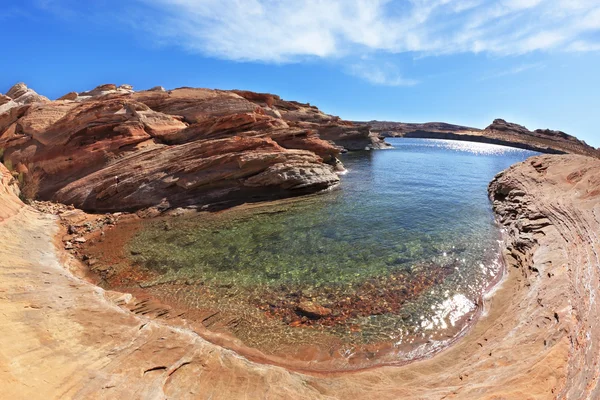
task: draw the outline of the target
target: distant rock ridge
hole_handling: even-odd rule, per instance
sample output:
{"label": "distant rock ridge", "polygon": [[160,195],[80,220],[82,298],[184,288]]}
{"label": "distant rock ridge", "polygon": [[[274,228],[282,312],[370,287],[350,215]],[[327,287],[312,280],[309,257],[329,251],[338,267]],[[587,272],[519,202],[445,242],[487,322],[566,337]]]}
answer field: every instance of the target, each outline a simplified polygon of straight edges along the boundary
{"label": "distant rock ridge", "polygon": [[23,84],[17,84],[0,98],[0,145],[3,160],[13,166],[15,172],[32,171],[41,175],[38,198],[70,204],[89,211],[128,211],[157,206],[164,208],[186,206],[221,208],[240,203],[286,197],[319,191],[339,183],[337,172],[343,168],[337,159],[341,151],[389,147],[379,135],[364,127],[321,112],[317,107],[293,101],[286,101],[275,95],[251,92],[188,88],[169,90],[159,87],[137,92],[129,85],[104,84],[84,93],[70,92],[55,101],[48,100]]}
{"label": "distant rock ridge", "polygon": [[600,151],[573,136],[567,134],[563,132],[546,129],[538,129],[532,132],[523,126],[500,119],[496,119],[490,125],[483,130],[476,128],[438,122],[424,123],[409,123],[382,121],[355,122],[364,126],[369,126],[371,131],[378,133],[385,137],[425,138],[438,139],[460,140],[504,145],[552,154],[577,154],[600,158]]}

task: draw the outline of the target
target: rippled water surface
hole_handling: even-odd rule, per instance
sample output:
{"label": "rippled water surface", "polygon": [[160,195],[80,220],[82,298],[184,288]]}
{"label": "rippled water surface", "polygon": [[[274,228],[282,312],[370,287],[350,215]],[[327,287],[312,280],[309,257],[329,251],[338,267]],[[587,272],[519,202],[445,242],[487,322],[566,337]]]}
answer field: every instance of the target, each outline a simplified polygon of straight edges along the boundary
{"label": "rippled water surface", "polygon": [[[388,139],[395,149],[344,154],[341,159],[347,169],[339,188],[318,196],[278,204],[150,223],[139,232],[127,247],[134,265],[154,273],[141,285],[163,299],[199,309],[217,310],[223,317],[208,319],[203,324],[232,333],[249,346],[270,354],[289,353],[290,346],[321,345],[327,348],[330,356],[351,358],[362,347],[385,343],[403,352],[385,356],[409,359],[414,348],[431,343],[430,339],[447,340],[458,334],[468,315],[474,311],[482,293],[501,271],[498,261],[499,237],[487,195],[487,186],[496,173],[536,153],[501,146],[451,141],[414,139]],[[322,311],[306,310],[306,303]],[[375,359],[374,352],[360,359]]]}

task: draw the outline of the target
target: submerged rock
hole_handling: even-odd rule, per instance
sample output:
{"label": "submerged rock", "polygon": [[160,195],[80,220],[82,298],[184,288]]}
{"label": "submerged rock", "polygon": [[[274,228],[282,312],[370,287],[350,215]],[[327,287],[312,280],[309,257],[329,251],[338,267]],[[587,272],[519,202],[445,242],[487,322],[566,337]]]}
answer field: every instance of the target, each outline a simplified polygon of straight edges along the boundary
{"label": "submerged rock", "polygon": [[332,314],[332,310],[328,308],[324,307],[317,303],[309,301],[304,301],[298,304],[297,310],[299,313],[310,318],[316,319],[326,317]]}

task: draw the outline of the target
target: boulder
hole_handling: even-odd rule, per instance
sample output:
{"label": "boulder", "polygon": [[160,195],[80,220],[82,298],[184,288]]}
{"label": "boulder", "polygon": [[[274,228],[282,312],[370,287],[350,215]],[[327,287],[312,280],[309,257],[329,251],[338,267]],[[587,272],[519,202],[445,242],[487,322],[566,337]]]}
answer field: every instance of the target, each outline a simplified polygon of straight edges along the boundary
{"label": "boulder", "polygon": [[28,87],[23,83],[18,83],[9,89],[9,91],[5,95],[13,99],[16,99],[24,95],[28,92]]}
{"label": "boulder", "polygon": [[41,102],[49,102],[49,99],[36,93],[33,89],[28,88],[24,83],[18,83],[11,87],[5,95],[10,98],[18,105],[29,104]]}
{"label": "boulder", "polygon": [[309,318],[316,319],[326,317],[332,314],[332,310],[328,308],[324,307],[317,303],[310,301],[304,301],[299,304],[297,308],[297,312]]}

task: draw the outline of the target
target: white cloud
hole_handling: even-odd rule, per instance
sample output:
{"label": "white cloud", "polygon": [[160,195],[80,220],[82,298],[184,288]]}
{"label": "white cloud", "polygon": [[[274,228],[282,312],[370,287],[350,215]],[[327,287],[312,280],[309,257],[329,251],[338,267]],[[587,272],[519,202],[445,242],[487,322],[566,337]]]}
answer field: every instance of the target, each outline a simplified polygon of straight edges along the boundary
{"label": "white cloud", "polygon": [[581,52],[600,51],[600,43],[592,43],[588,42],[581,40],[583,41],[576,41],[570,44],[567,50],[575,52]]}
{"label": "white cloud", "polygon": [[419,81],[403,78],[398,69],[394,64],[388,62],[380,63],[371,62],[369,63],[362,62],[351,65],[348,69],[347,72],[352,75],[363,79],[375,85],[394,86],[411,86],[416,85]]}
{"label": "white cloud", "polygon": [[148,24],[149,30],[165,39],[169,39],[194,51],[225,59],[282,63],[293,62],[307,58],[338,58],[353,54],[379,51],[389,53],[417,52],[423,54],[449,54],[471,52],[484,52],[502,55],[527,53],[533,51],[566,50],[584,34],[600,30],[600,0],[508,0],[494,1],[472,0],[219,0],[138,0],[159,10]]}
{"label": "white cloud", "polygon": [[[136,0],[126,6],[135,17],[126,21],[134,29],[142,29],[154,43],[178,45],[192,52],[227,60],[283,64],[319,59],[333,60],[348,73],[378,85],[402,86],[413,85],[418,81],[407,78],[388,62],[378,63],[377,58],[391,60],[390,56],[409,52],[413,58],[453,54],[482,53],[496,57],[518,55],[534,52],[583,52],[600,51],[600,0],[231,0]],[[38,7],[64,17],[69,15],[77,0],[34,0]]]}
{"label": "white cloud", "polygon": [[481,78],[480,80],[486,80],[503,77],[512,75],[516,75],[527,71],[545,68],[545,65],[542,63],[533,63],[531,64],[524,64],[520,65],[504,70],[487,75]]}
{"label": "white cloud", "polygon": [[267,0],[146,0],[145,2],[159,7],[161,16],[149,22],[149,28],[160,35],[181,43],[188,48],[221,58],[243,61],[291,62],[308,57],[328,58],[342,56],[347,50],[346,43],[367,48],[385,47],[384,17],[380,14],[386,1],[380,0],[325,1],[321,0],[289,1]]}

